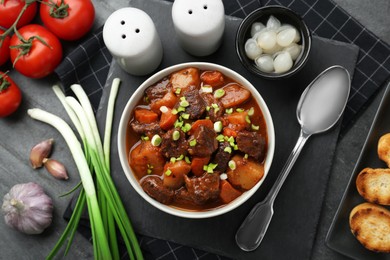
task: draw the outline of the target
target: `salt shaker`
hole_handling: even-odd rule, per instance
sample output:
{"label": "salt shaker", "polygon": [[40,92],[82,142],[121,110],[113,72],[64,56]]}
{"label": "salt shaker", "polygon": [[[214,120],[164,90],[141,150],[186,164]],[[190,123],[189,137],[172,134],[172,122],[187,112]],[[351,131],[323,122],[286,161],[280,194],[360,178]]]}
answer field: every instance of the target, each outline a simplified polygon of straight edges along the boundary
{"label": "salt shaker", "polygon": [[216,51],[221,43],[225,25],[225,19],[224,8],[222,0],[175,0],[172,7],[172,17],[176,34],[181,45],[188,53],[197,56],[206,56]]}
{"label": "salt shaker", "polygon": [[149,15],[143,11],[137,8],[127,7],[118,10],[112,13],[105,22],[103,29],[103,39],[105,44],[112,55],[117,61],[121,68],[130,74],[139,76],[148,74],[152,72],[158,67],[161,62],[163,54],[163,50],[161,42],[154,24]]}

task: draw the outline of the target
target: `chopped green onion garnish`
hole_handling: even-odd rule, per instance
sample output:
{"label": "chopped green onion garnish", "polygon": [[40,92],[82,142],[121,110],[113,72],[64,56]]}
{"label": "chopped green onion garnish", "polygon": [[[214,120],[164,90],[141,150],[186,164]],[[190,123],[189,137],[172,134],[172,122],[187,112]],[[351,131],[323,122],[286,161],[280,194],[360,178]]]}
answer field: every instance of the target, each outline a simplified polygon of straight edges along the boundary
{"label": "chopped green onion garnish", "polygon": [[189,144],[191,147],[195,146],[197,142],[196,139],[194,139],[190,141]]}
{"label": "chopped green onion garnish", "polygon": [[173,172],[169,169],[168,168],[165,172],[166,177],[167,176],[170,176],[172,173]]}
{"label": "chopped green onion garnish", "polygon": [[175,130],[172,134],[172,138],[175,142],[176,141],[180,138],[180,132],[177,130]]}
{"label": "chopped green onion garnish", "polygon": [[172,114],[176,115],[178,113],[177,109],[172,109],[171,113],[172,111]]}
{"label": "chopped green onion garnish", "polygon": [[236,143],[233,147],[234,150],[238,150],[238,145]]}
{"label": "chopped green onion garnish", "polygon": [[208,111],[212,108],[210,106],[206,106],[206,111]]}
{"label": "chopped green onion garnish", "polygon": [[190,157],[185,156],[185,162],[189,164],[191,164],[191,162],[189,158]]}
{"label": "chopped green onion garnish", "polygon": [[215,109],[215,108],[219,108],[218,104],[213,103],[211,106]]}
{"label": "chopped green onion garnish", "polygon": [[177,88],[175,91],[175,94],[179,95],[181,92],[181,88]]}
{"label": "chopped green onion garnish", "polygon": [[225,91],[223,89],[219,89],[214,92],[214,97],[218,99],[224,96],[225,95]]}
{"label": "chopped green onion garnish", "polygon": [[179,103],[181,107],[185,107],[189,106],[189,102],[185,100],[184,100]]}
{"label": "chopped green onion garnish", "polygon": [[185,111],[185,107],[181,106],[178,106],[180,107],[176,110],[179,112],[184,112]]}
{"label": "chopped green onion garnish", "polygon": [[164,113],[168,112],[168,108],[165,106],[161,106],[160,109],[161,112]]}
{"label": "chopped green onion garnish", "polygon": [[186,113],[182,113],[181,116],[181,117],[185,119],[189,119],[190,115]]}
{"label": "chopped green onion garnish", "polygon": [[236,169],[236,165],[235,161],[231,160],[228,162],[228,165],[231,170],[235,170]]}
{"label": "chopped green onion garnish", "polygon": [[253,116],[254,112],[254,108],[252,106],[248,111],[248,115],[251,116]]}
{"label": "chopped green onion garnish", "polygon": [[224,141],[224,135],[221,134],[217,136],[216,139],[217,141],[222,142]]}
{"label": "chopped green onion garnish", "polygon": [[211,163],[206,166],[207,169],[205,169],[205,166],[204,169],[205,170],[208,172],[206,173],[213,173],[213,170],[219,165],[217,164]]}
{"label": "chopped green onion garnish", "polygon": [[241,113],[242,112],[246,111],[242,108],[237,108],[236,111]]}
{"label": "chopped green onion garnish", "polygon": [[218,107],[216,108],[214,108],[214,114],[215,114],[221,109]]}
{"label": "chopped green onion garnish", "polygon": [[202,92],[207,93],[212,93],[213,90],[211,86],[210,85],[206,85],[201,87]]}
{"label": "chopped green onion garnish", "polygon": [[226,140],[230,143],[234,143],[234,141],[235,141],[233,136],[231,136]]}
{"label": "chopped green onion garnish", "polygon": [[245,154],[244,157],[246,159],[248,159],[248,154]]}
{"label": "chopped green onion garnish", "polygon": [[147,136],[141,136],[141,140],[146,141],[150,140],[149,139],[149,137]]}
{"label": "chopped green onion garnish", "polygon": [[259,126],[252,124],[251,127],[252,129],[257,131],[258,129],[259,131]]}
{"label": "chopped green onion garnish", "polygon": [[224,151],[225,152],[229,153],[229,155],[232,151],[232,148],[229,146],[225,148]]}
{"label": "chopped green onion garnish", "polygon": [[191,129],[191,124],[187,123],[181,128],[182,130],[182,131],[186,133],[187,132]]}
{"label": "chopped green onion garnish", "polygon": [[178,161],[179,161],[183,159],[184,157],[184,156],[182,153],[180,156],[175,159]]}
{"label": "chopped green onion garnish", "polygon": [[175,129],[176,128],[179,128],[183,126],[183,121],[176,120],[174,124]]}
{"label": "chopped green onion garnish", "polygon": [[214,128],[215,132],[219,133],[220,132],[222,131],[223,126],[221,121],[218,121],[214,123]]}
{"label": "chopped green onion garnish", "polygon": [[228,114],[234,113],[233,112],[233,108],[229,108],[224,111]]}
{"label": "chopped green onion garnish", "polygon": [[245,116],[245,120],[249,125],[251,122],[251,121],[248,115]]}
{"label": "chopped green onion garnish", "polygon": [[151,169],[147,169],[147,174],[151,174],[152,172],[152,170]]}
{"label": "chopped green onion garnish", "polygon": [[151,142],[153,146],[159,146],[161,144],[162,140],[162,138],[157,134],[153,136]]}
{"label": "chopped green onion garnish", "polygon": [[175,163],[176,162],[176,158],[175,157],[171,157],[170,160],[170,162]]}
{"label": "chopped green onion garnish", "polygon": [[186,98],[187,97],[183,96],[181,97],[180,98],[181,102],[182,101],[186,100]]}

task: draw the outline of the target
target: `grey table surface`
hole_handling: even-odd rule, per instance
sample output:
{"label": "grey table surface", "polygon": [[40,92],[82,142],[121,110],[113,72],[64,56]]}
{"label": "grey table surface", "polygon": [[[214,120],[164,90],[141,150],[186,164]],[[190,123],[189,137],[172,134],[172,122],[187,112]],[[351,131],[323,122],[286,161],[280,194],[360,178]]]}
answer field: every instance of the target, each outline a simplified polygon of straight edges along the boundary
{"label": "grey table surface", "polygon": [[[35,173],[30,169],[26,168],[24,172],[13,173],[13,164],[21,164],[20,160],[27,160],[30,147],[23,146],[23,142],[39,141],[44,135],[37,132],[42,131],[39,126],[17,134],[24,136],[18,145],[24,147],[19,153],[12,156],[7,156],[7,149],[0,151],[0,193],[2,197],[8,191],[10,186],[19,182],[25,173],[32,177],[24,178],[32,181],[35,177],[30,175],[37,174],[47,179],[44,189],[52,195],[55,202],[54,221],[48,232],[37,236],[28,236],[11,231],[1,220],[0,223],[0,234],[4,237],[0,241],[0,259],[41,259],[45,257],[61,234],[67,223],[62,218],[62,214],[68,203],[68,200],[59,198],[54,194],[61,194],[77,183],[76,179],[70,179],[67,185],[57,181],[53,181],[41,171]],[[314,246],[313,259],[345,259],[345,257],[329,249],[325,244],[325,238],[328,230],[360,153],[385,89],[382,89],[372,100],[367,107],[356,119],[351,128],[339,142],[337,147],[326,196],[323,206],[318,232]],[[386,0],[367,1],[363,0],[333,0],[380,38],[390,44],[390,1]],[[97,13],[96,29],[102,25],[111,12],[117,9],[128,5],[128,0],[103,1],[93,0]],[[75,241],[66,259],[93,259],[92,244],[81,235],[76,233]],[[9,72],[18,84],[25,85],[45,96],[49,88],[55,82],[55,78],[50,77],[43,80],[31,80],[24,78],[14,71]],[[13,121],[5,120],[0,123],[0,129],[11,130],[13,124],[18,125]],[[65,145],[59,144],[55,147],[55,153],[67,153]],[[61,159],[66,164],[73,164],[70,155]],[[1,149],[11,147],[13,143],[0,143]],[[28,101],[31,90],[22,91]],[[24,104],[25,108],[38,104]],[[14,158],[14,161],[5,160],[7,158]],[[59,135],[53,137],[60,139]]]}

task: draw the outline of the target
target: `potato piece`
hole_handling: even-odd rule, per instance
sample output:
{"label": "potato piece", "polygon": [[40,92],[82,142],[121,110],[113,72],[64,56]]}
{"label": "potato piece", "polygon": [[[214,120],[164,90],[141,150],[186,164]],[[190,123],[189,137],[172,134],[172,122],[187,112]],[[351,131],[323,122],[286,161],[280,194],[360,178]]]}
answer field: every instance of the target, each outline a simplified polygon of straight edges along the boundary
{"label": "potato piece", "polygon": [[234,155],[231,160],[235,161],[236,168],[233,170],[229,168],[227,172],[229,182],[234,186],[239,187],[243,189],[248,190],[255,186],[257,182],[261,180],[264,175],[264,165],[254,161],[250,159],[246,159],[240,155]]}
{"label": "potato piece", "polygon": [[138,179],[140,179],[146,175],[150,174],[157,175],[162,175],[164,166],[165,164],[165,160],[161,154],[158,147],[153,146],[150,141],[143,141],[138,144],[135,148],[131,150],[129,158],[130,165]]}
{"label": "potato piece", "polygon": [[242,194],[243,193],[239,191],[233,187],[232,186],[228,181],[224,180],[222,180],[220,184],[221,188],[220,193],[220,198],[222,202],[226,204],[229,203],[234,200]]}
{"label": "potato piece", "polygon": [[232,83],[222,88],[225,92],[224,96],[220,98],[220,102],[222,103],[225,108],[229,108],[240,105],[250,98],[251,94],[250,91],[249,91],[238,84],[236,83]]}
{"label": "potato piece", "polygon": [[179,88],[184,89],[192,85],[199,87],[200,83],[199,70],[196,68],[186,68],[171,75],[170,81],[171,85],[172,83],[173,91],[175,91]]}
{"label": "potato piece", "polygon": [[378,142],[377,150],[379,158],[384,161],[387,165],[389,168],[390,166],[390,133],[388,133],[382,136],[381,137]]}
{"label": "potato piece", "polygon": [[[179,160],[181,161],[176,161],[175,163],[169,162],[165,164],[164,168],[163,185],[166,187],[173,189],[177,189],[184,185],[184,175],[186,175],[191,171],[191,167],[189,163],[188,165],[184,160]],[[167,171],[169,171],[169,175],[166,174]]]}

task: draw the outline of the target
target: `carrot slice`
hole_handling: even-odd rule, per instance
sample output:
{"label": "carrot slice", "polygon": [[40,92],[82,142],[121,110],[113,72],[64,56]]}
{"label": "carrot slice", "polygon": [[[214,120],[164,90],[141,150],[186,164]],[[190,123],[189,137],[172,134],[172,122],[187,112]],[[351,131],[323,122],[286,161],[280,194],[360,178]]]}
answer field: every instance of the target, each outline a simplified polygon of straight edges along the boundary
{"label": "carrot slice", "polygon": [[138,122],[143,123],[151,123],[157,121],[158,117],[158,114],[152,111],[145,109],[136,109],[135,112],[135,117]]}
{"label": "carrot slice", "polygon": [[224,78],[221,72],[217,71],[207,71],[201,74],[201,81],[206,85],[211,85],[212,87],[216,87],[221,86],[224,82]]}
{"label": "carrot slice", "polygon": [[203,167],[205,165],[207,165],[210,160],[210,156],[206,157],[196,157],[192,158],[191,165],[191,170],[194,175],[198,177],[202,176],[204,172]]}
{"label": "carrot slice", "polygon": [[224,96],[220,98],[220,102],[222,103],[225,108],[229,108],[240,105],[250,98],[251,93],[249,91],[238,84],[234,83],[232,83],[222,88],[225,92]]}
{"label": "carrot slice", "polygon": [[223,203],[227,204],[228,203],[229,203],[241,195],[243,193],[232,187],[232,186],[228,181],[224,180],[221,181],[220,197]]}
{"label": "carrot slice", "polygon": [[223,129],[223,134],[224,136],[228,136],[231,137],[231,136],[235,138],[237,137],[237,132],[234,130],[230,128],[226,127]]}
{"label": "carrot slice", "polygon": [[177,115],[172,113],[172,109],[168,108],[167,107],[167,111],[161,114],[160,122],[159,123],[160,127],[164,130],[169,130],[174,124],[178,117]]}
{"label": "carrot slice", "polygon": [[209,119],[200,119],[196,121],[192,124],[190,131],[188,133],[191,135],[202,125],[211,129],[214,129],[214,125],[212,121]]}

